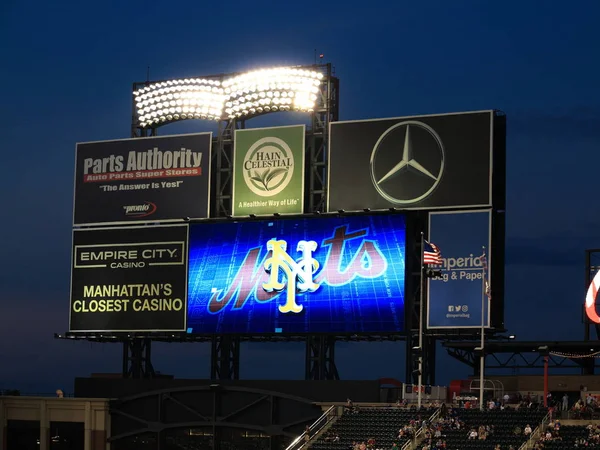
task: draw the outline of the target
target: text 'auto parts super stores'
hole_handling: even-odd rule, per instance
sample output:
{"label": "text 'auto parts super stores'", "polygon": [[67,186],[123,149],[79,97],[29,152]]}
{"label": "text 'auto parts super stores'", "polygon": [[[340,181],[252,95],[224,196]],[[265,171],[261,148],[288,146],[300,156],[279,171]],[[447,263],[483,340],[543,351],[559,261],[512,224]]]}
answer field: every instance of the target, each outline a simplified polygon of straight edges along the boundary
{"label": "text 'auto parts super stores'", "polygon": [[[211,217],[211,133],[205,133],[84,143],[77,146],[70,332],[156,332],[260,334],[279,333],[405,333],[405,263],[415,250],[406,230],[411,228],[411,211],[435,211],[428,231],[452,259],[475,254],[484,246],[492,249],[493,183],[503,183],[503,172],[494,175],[493,133],[499,116],[492,111],[331,123],[328,162],[327,211],[320,217],[304,215],[305,200],[305,126],[237,130],[235,136],[231,219]],[[433,316],[427,316],[430,327],[480,326],[476,284],[463,276],[462,284],[447,276],[431,283],[445,283],[444,289],[430,288]],[[454,302],[451,292],[456,289],[474,320],[457,317],[451,320],[442,313]],[[461,218],[464,223],[435,225]],[[454,225],[454,239],[445,236]],[[458,240],[459,230],[470,229]]]}

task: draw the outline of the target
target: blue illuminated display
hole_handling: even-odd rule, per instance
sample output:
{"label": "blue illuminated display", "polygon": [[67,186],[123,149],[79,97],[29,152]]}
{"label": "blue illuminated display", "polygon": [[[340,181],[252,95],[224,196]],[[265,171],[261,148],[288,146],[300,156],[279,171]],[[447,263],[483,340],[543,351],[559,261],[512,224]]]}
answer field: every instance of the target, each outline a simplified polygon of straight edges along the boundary
{"label": "blue illuminated display", "polygon": [[253,221],[234,223],[194,224],[190,226],[188,301],[188,332],[201,334],[226,333],[258,334],[265,333],[387,333],[404,331],[405,219],[403,215],[374,215],[324,218],[285,219],[274,221]]}

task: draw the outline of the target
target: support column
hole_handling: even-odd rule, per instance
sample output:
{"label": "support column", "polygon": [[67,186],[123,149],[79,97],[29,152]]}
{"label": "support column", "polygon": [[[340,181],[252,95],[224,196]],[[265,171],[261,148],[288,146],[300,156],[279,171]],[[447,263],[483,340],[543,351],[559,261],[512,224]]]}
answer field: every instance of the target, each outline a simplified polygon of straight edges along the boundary
{"label": "support column", "polygon": [[50,430],[49,423],[47,415],[46,401],[42,400],[40,403],[40,441],[39,450],[50,450],[49,444],[49,440]]}
{"label": "support column", "polygon": [[[426,318],[426,304],[427,292],[420,293],[422,289],[426,289],[426,284],[422,278],[423,273],[421,257],[422,253],[421,240],[423,232],[427,238],[428,222],[428,213],[420,211],[409,212],[408,223],[406,233],[406,254],[413,256],[407,259],[406,264],[407,274],[405,288],[405,325],[407,333],[405,359],[405,377],[406,383],[418,385],[419,358],[426,357],[425,353],[427,349],[427,335],[425,325],[423,329],[425,333],[423,349],[419,349],[419,331],[421,323],[421,312]],[[427,384],[428,373],[427,358],[422,366],[423,382]],[[426,300],[421,310],[421,299]]]}
{"label": "support column", "polygon": [[548,404],[548,374],[549,356],[545,355],[547,356],[544,356],[544,406],[546,407],[550,406]]}
{"label": "support column", "polygon": [[340,379],[335,362],[335,337],[331,336],[313,335],[307,337],[306,344],[305,380],[338,380]]}
{"label": "support column", "polygon": [[132,378],[136,379],[145,378],[152,378],[156,375],[151,360],[151,339],[131,339],[123,342],[123,362],[122,373],[124,378]]}
{"label": "support column", "polygon": [[224,335],[219,336],[214,336],[212,340],[211,357],[211,370],[210,374],[211,380],[227,379],[234,380],[239,380],[239,374],[240,344],[240,338]]}
{"label": "support column", "polygon": [[92,432],[93,426],[92,419],[91,404],[88,400],[85,404],[84,425],[84,450],[93,450],[92,445]]}
{"label": "support column", "polygon": [[305,178],[308,182],[308,195],[305,199],[305,212],[324,212],[326,208],[327,162],[329,123],[339,120],[339,79],[334,76],[331,63],[320,67],[324,76],[323,82],[320,86],[315,109],[312,115],[312,121],[310,126],[307,130],[306,143],[306,151]]}
{"label": "support column", "polygon": [[6,422],[4,403],[3,401],[0,397],[0,450],[5,450],[7,446],[7,441],[6,432],[7,420]]}
{"label": "support column", "polygon": [[435,336],[426,336],[424,340],[423,351],[424,364],[423,365],[423,383],[425,386],[429,385],[434,386],[436,382],[435,378],[436,366],[436,340]]}

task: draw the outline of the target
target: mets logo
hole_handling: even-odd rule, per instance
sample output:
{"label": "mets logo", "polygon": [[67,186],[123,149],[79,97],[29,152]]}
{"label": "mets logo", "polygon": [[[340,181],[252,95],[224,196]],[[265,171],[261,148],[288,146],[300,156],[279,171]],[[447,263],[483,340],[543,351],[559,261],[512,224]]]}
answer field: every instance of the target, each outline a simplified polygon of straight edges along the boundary
{"label": "mets logo", "polygon": [[[263,283],[263,289],[267,292],[281,292],[287,286],[286,303],[278,306],[281,313],[289,313],[287,312],[299,313],[303,310],[303,306],[296,303],[296,292],[314,292],[321,286],[313,281],[313,276],[319,268],[319,262],[312,257],[312,253],[317,249],[317,243],[314,241],[299,241],[297,245],[297,251],[301,252],[302,256],[297,263],[287,252],[287,242],[282,240],[271,240],[267,242],[267,250],[272,251],[272,256],[265,261],[264,268],[269,274],[268,282]],[[280,280],[279,275],[280,271],[285,275],[285,280]]]}
{"label": "mets logo", "polygon": [[[262,304],[285,296],[285,300],[277,308],[282,313],[301,313],[305,308],[299,302],[303,293],[316,293],[322,286],[335,287],[345,286],[356,278],[375,279],[383,275],[388,270],[388,262],[375,241],[367,238],[368,229],[349,231],[347,224],[335,228],[332,236],[324,239],[320,245],[313,241],[300,240],[294,249],[300,254],[295,258],[285,239],[270,239],[266,245],[266,254],[262,254],[265,246],[254,247],[248,250],[241,265],[225,289],[213,288],[207,307],[210,314],[217,314],[224,311],[228,306],[233,310],[240,310],[252,298]],[[315,259],[317,248],[320,252],[319,260]],[[353,240],[356,245],[348,246]]]}
{"label": "mets logo", "polygon": [[598,292],[600,285],[600,270],[595,275],[589,287],[586,295],[585,304],[585,308],[588,319],[596,324],[600,324],[600,317],[596,310],[596,300]]}

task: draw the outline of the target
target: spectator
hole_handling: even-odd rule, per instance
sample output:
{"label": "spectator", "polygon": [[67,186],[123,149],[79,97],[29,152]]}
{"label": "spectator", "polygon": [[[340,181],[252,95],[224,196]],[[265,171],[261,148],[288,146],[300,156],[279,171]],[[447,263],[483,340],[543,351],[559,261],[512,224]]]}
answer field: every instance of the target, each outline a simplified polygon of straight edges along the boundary
{"label": "spectator", "polygon": [[347,400],[347,402],[344,408],[345,408],[345,411],[349,412],[353,412],[354,408],[354,406],[352,401],[349,397]]}
{"label": "spectator", "polygon": [[565,393],[562,398],[562,410],[567,412],[569,403],[569,398],[567,394]]}

